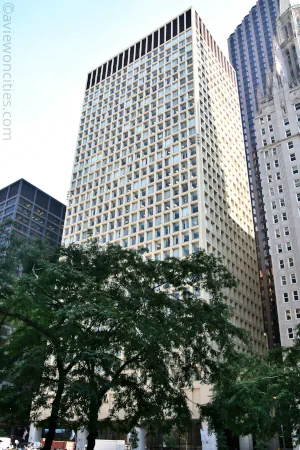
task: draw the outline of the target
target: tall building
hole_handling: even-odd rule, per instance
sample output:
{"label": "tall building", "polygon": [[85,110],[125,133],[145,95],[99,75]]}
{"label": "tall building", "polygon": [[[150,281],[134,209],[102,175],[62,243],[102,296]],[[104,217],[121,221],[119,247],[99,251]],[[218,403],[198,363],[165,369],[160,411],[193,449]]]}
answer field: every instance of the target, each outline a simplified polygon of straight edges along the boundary
{"label": "tall building", "polygon": [[277,37],[274,42],[274,51],[275,61],[273,77],[265,97],[260,98],[258,112],[255,119],[258,148],[258,154],[269,237],[273,266],[281,340],[283,346],[291,345],[295,336],[295,327],[300,324],[300,134],[300,43],[300,2],[293,1],[291,7],[289,1],[283,0],[280,6],[280,15],[277,26]]}
{"label": "tall building", "polygon": [[266,93],[273,69],[273,38],[276,32],[276,24],[279,8],[279,0],[259,0],[228,40],[230,60],[237,73],[237,78],[246,153],[256,237],[257,250],[259,266],[265,327],[268,337],[269,347],[280,344],[280,340],[272,266],[267,233],[265,212],[264,210],[256,146],[255,125],[254,117],[258,107],[258,97]]}
{"label": "tall building", "polygon": [[148,256],[158,259],[187,256],[201,248],[220,257],[239,281],[239,287],[228,293],[227,300],[234,310],[233,322],[251,332],[256,351],[261,353],[266,346],[263,323],[252,212],[235,71],[226,59],[193,7],[167,23],[109,60],[88,74],[81,116],[63,238],[64,244],[86,241],[89,229],[98,239],[100,245],[113,242],[125,247],[148,248]]}
{"label": "tall building", "polygon": [[[63,225],[65,216],[66,208],[64,205],[23,179],[21,179],[0,190],[0,223],[10,219],[14,222],[12,228],[16,234],[22,237],[32,236],[44,239],[52,246],[60,245],[62,238]],[[8,335],[11,330],[9,326],[4,326],[0,328],[0,340]]]}
{"label": "tall building", "polygon": [[22,179],[21,179],[0,190],[0,222],[10,219],[14,221],[13,227],[16,234],[23,236],[32,236],[47,240],[51,246],[60,245],[62,238],[62,234],[66,208],[65,205],[56,200],[33,185]]}

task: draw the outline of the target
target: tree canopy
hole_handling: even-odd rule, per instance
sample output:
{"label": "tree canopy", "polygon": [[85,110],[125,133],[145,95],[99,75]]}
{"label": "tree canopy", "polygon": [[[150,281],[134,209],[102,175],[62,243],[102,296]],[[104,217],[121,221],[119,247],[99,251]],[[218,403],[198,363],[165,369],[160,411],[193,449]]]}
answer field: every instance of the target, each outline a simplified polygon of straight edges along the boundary
{"label": "tree canopy", "polygon": [[224,361],[219,368],[217,376],[213,381],[213,393],[211,401],[200,408],[202,417],[208,420],[211,430],[217,433],[220,448],[227,447],[224,438],[224,430],[230,430],[235,436],[244,436],[252,434],[256,441],[257,449],[267,449],[273,437],[284,434],[285,440],[290,441],[292,436],[295,443],[300,443],[300,396],[299,392],[300,372],[300,339],[299,332],[295,344],[292,348],[279,348],[269,352],[264,358],[259,359],[251,355],[245,355],[237,354],[231,358],[230,363]]}
{"label": "tree canopy", "polygon": [[93,449],[98,428],[98,414],[110,390],[114,395],[114,404],[107,421],[119,423],[127,432],[141,424],[184,427],[192,417],[186,399],[185,389],[192,386],[194,378],[208,384],[216,377],[221,363],[232,357],[234,341],[245,338],[244,333],[230,322],[231,311],[224,301],[224,290],[235,288],[236,283],[219,259],[202,251],[180,260],[173,258],[163,261],[153,261],[134,251],[114,246],[100,247],[91,239],[86,245],[49,250],[41,244],[25,243],[12,249],[8,247],[4,256],[14,262],[8,268],[2,260],[0,282],[7,289],[0,289],[0,315],[14,330],[1,349],[0,380],[6,382],[0,392],[0,406],[4,419],[20,421],[29,410],[26,406],[23,412],[17,409],[18,390],[22,386],[28,401],[32,398],[31,419],[37,421],[45,419],[41,411],[46,411],[48,432],[44,448],[50,450],[57,424],[73,421],[79,426],[85,426],[89,431],[89,448]]}

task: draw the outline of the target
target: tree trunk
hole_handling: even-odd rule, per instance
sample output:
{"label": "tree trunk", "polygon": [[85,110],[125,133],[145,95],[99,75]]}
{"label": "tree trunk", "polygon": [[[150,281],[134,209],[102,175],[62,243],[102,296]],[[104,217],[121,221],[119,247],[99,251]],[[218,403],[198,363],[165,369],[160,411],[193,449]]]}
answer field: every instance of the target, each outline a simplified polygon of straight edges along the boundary
{"label": "tree trunk", "polygon": [[94,389],[92,393],[90,398],[89,419],[89,427],[88,425],[89,434],[87,437],[88,444],[87,446],[87,450],[94,450],[95,444],[96,439],[98,435],[98,420],[99,402],[97,394],[97,388],[96,383],[92,382]]}
{"label": "tree trunk", "polygon": [[51,414],[49,422],[49,430],[47,434],[43,450],[51,450],[52,444],[54,439],[55,433],[58,423],[59,412],[63,391],[64,393],[65,381],[66,380],[62,380],[58,383],[58,387],[54,400],[52,404]]}
{"label": "tree trunk", "polygon": [[96,439],[98,435],[98,431],[90,431],[88,436],[87,437],[88,444],[87,445],[87,450],[94,450],[95,444]]}

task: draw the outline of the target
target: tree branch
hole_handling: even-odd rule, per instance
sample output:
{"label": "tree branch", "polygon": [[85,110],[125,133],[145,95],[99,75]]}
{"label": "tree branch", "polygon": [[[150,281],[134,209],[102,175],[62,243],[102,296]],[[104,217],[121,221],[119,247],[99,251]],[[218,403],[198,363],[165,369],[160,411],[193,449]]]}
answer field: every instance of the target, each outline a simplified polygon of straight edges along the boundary
{"label": "tree branch", "polygon": [[68,373],[75,365],[78,361],[78,357],[76,356],[73,361],[69,363],[69,364],[64,370],[65,373]]}
{"label": "tree branch", "polygon": [[101,389],[98,396],[99,402],[99,404],[101,400],[111,388],[113,385],[113,384],[121,374],[127,366],[136,361],[140,356],[144,350],[143,348],[137,355],[129,360],[125,361],[121,366],[116,372],[114,376],[113,376],[111,380],[106,386]]}
{"label": "tree branch", "polygon": [[13,313],[6,310],[0,307],[0,314],[6,315],[8,317],[12,317],[17,319],[35,329],[48,338],[52,343],[56,343],[56,340],[54,336],[45,329],[37,324],[32,320],[21,314],[17,313]]}
{"label": "tree branch", "polygon": [[[40,291],[48,298],[55,302],[56,303],[60,304],[59,300],[54,297],[53,297],[46,292],[42,287],[38,285],[39,286],[37,286]],[[33,266],[32,270],[33,274],[37,280],[39,280],[39,276],[37,274],[35,270],[35,266]]]}
{"label": "tree branch", "polygon": [[106,352],[102,352],[102,354],[113,358],[116,360],[121,361],[119,362],[123,361],[122,359],[115,355],[111,353]]}
{"label": "tree branch", "polygon": [[0,325],[0,330],[3,325],[4,325],[7,318],[7,315],[4,315],[4,318],[1,320]]}

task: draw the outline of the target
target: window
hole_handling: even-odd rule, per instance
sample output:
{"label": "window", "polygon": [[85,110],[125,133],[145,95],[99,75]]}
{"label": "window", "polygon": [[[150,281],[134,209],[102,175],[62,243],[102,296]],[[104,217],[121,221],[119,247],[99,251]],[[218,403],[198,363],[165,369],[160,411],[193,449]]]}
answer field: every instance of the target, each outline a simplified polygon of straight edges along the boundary
{"label": "window", "polygon": [[286,310],[286,320],[288,321],[292,320],[291,310]]}
{"label": "window", "polygon": [[284,186],[280,185],[278,187],[278,193],[281,194],[283,193],[283,187]]}
{"label": "window", "polygon": [[293,295],[294,301],[299,301],[299,295],[298,291],[293,291]]}
{"label": "window", "polygon": [[300,115],[297,115],[297,121],[300,122]]}
{"label": "window", "polygon": [[268,175],[268,182],[271,183],[273,182],[273,178],[272,175]]}
{"label": "window", "polygon": [[265,128],[262,128],[261,130],[261,134],[264,135],[266,134]]}
{"label": "window", "polygon": [[267,163],[266,165],[266,169],[269,170],[271,170],[271,163]]}
{"label": "window", "polygon": [[189,247],[187,246],[183,246],[182,248],[182,252],[183,256],[188,256],[189,254]]}
{"label": "window", "polygon": [[280,201],[280,205],[281,207],[285,207],[285,199],[281,198]]}
{"label": "window", "polygon": [[279,254],[283,253],[282,244],[278,244],[277,247],[277,253]]}
{"label": "window", "polygon": [[275,143],[275,137],[273,136],[271,136],[271,143]]}
{"label": "window", "polygon": [[295,153],[291,153],[293,154],[290,154],[290,160],[291,162],[296,161],[296,157]]}
{"label": "window", "polygon": [[296,179],[295,181],[294,179],[294,184],[296,188],[299,188],[300,186],[300,179]]}
{"label": "window", "polygon": [[276,225],[279,221],[278,215],[274,215],[273,218],[274,225],[275,223]]}
{"label": "window", "polygon": [[189,210],[189,208],[188,207],[184,207],[183,209],[182,207],[182,217],[184,217],[188,216]]}
{"label": "window", "polygon": [[279,269],[282,270],[285,268],[284,260],[279,260]]}
{"label": "window", "polygon": [[284,119],[284,124],[285,126],[289,125],[289,119],[285,118],[287,119]]}
{"label": "window", "polygon": [[272,208],[274,211],[277,207],[276,201],[272,201],[271,206],[272,204]]}
{"label": "window", "polygon": [[275,148],[273,148],[273,156],[276,156],[277,154],[277,149]]}
{"label": "window", "polygon": [[279,180],[281,179],[281,174],[282,173],[278,172],[276,174],[276,179]]}
{"label": "window", "polygon": [[173,252],[173,257],[179,258],[180,254],[179,256],[179,249],[174,249]]}
{"label": "window", "polygon": [[[264,123],[264,119],[262,116],[260,119],[260,124],[263,124]],[[300,109],[300,108],[299,107],[299,109]]]}
{"label": "window", "polygon": [[292,251],[292,246],[291,242],[287,242],[286,245],[287,251]]}
{"label": "window", "polygon": [[269,158],[269,152],[267,149],[264,153],[265,158]]}
{"label": "window", "polygon": [[296,103],[295,105],[295,109],[296,111],[300,110],[300,103]]}
{"label": "window", "polygon": [[184,243],[187,242],[189,242],[190,238],[189,233],[183,233],[182,238]]}
{"label": "window", "polygon": [[283,299],[285,303],[288,303],[289,301],[289,295],[286,291],[284,294],[283,292]]}
{"label": "window", "polygon": [[294,147],[293,141],[289,141],[291,142],[288,142],[288,149],[293,149]]}
{"label": "window", "polygon": [[294,267],[294,259],[291,257],[288,259],[289,265],[290,268]]}
{"label": "window", "polygon": [[292,274],[290,275],[291,281],[292,284],[296,284],[297,282],[296,274]]}
{"label": "window", "polygon": [[271,122],[271,115],[270,114],[267,116],[269,122],[270,120]]}
{"label": "window", "polygon": [[295,194],[297,195],[297,201],[300,202],[300,193]]}
{"label": "window", "polygon": [[290,235],[289,228],[290,227],[285,227],[284,230],[285,235],[288,236]]}
{"label": "window", "polygon": [[287,285],[287,281],[286,276],[281,276],[281,284],[282,286],[286,286]]}
{"label": "window", "polygon": [[300,308],[296,308],[295,312],[296,318],[297,319],[299,320],[300,318]]}
{"label": "window", "polygon": [[275,191],[274,188],[270,188],[270,196],[274,196],[275,195]]}
{"label": "window", "polygon": [[281,237],[280,232],[280,230],[278,229],[276,230],[275,231],[275,238],[278,239]]}
{"label": "window", "polygon": [[297,166],[293,166],[292,168],[292,172],[294,175],[299,173],[298,168]]}
{"label": "window", "polygon": [[269,132],[273,132],[274,130],[273,129],[273,125],[269,125]]}
{"label": "window", "polygon": [[288,338],[290,339],[294,339],[294,335],[293,328],[288,328],[287,330],[288,334]]}
{"label": "window", "polygon": [[280,161],[276,160],[274,162],[274,167],[277,168],[279,167],[279,162]]}
{"label": "window", "polygon": [[263,140],[263,145],[265,146],[269,145],[268,144],[266,139]]}
{"label": "window", "polygon": [[291,130],[287,130],[286,133],[286,137],[291,137],[292,133],[291,134]]}
{"label": "window", "polygon": [[282,219],[283,221],[287,221],[288,220],[287,213],[285,212],[283,213],[282,214]]}

